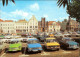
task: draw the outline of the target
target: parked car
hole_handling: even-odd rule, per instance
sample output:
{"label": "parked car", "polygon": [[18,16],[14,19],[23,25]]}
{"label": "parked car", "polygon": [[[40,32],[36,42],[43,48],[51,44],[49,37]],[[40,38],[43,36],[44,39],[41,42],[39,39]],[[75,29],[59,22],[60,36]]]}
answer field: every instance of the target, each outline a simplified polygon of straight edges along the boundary
{"label": "parked car", "polygon": [[0,54],[2,51],[2,49],[3,51],[6,45],[0,40]]}
{"label": "parked car", "polygon": [[64,37],[69,37],[71,35],[67,32],[64,32]]}
{"label": "parked car", "polygon": [[79,44],[76,42],[71,38],[65,37],[66,38],[61,38],[63,39],[59,40],[60,45],[65,48],[70,49],[78,49],[79,48]]}
{"label": "parked car", "polygon": [[32,36],[26,36],[26,38],[35,38]]}
{"label": "parked car", "polygon": [[61,37],[62,37],[63,39],[64,35],[65,34],[59,33],[57,33],[53,36],[58,38]]}
{"label": "parked car", "polygon": [[8,47],[5,48],[5,52],[12,51],[21,51],[21,47],[22,49],[21,44],[17,39],[11,39],[9,45],[8,46],[6,45]]}
{"label": "parked car", "polygon": [[78,34],[80,34],[80,31],[77,31]]}
{"label": "parked car", "polygon": [[42,47],[38,40],[39,39],[33,38],[28,38],[27,41],[27,46],[28,52],[32,52],[30,51],[35,52],[37,51],[41,52],[42,51]]}
{"label": "parked car", "polygon": [[79,37],[80,35],[80,34],[79,34],[76,32],[72,32],[71,36],[75,37]]}
{"label": "parked car", "polygon": [[45,49],[50,50],[59,50],[60,49],[60,45],[55,38],[51,37],[47,38],[46,37],[44,43],[45,45],[44,44]]}

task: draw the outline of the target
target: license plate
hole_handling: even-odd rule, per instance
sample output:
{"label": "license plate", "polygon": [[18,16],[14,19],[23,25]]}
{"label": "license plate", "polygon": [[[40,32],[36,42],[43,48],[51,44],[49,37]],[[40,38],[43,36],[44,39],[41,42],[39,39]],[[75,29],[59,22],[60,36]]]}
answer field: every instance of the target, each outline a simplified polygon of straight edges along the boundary
{"label": "license plate", "polygon": [[12,50],[15,51],[17,50]]}
{"label": "license plate", "polygon": [[52,46],[51,48],[53,48]]}
{"label": "license plate", "polygon": [[34,50],[32,51],[36,51],[38,50]]}

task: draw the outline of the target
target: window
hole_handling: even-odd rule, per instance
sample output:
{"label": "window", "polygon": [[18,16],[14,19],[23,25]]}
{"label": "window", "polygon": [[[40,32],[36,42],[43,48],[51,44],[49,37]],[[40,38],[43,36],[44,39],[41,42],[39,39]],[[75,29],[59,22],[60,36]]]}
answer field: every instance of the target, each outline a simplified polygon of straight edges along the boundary
{"label": "window", "polygon": [[32,26],[29,27],[32,28]]}
{"label": "window", "polygon": [[34,27],[37,28],[37,26]]}

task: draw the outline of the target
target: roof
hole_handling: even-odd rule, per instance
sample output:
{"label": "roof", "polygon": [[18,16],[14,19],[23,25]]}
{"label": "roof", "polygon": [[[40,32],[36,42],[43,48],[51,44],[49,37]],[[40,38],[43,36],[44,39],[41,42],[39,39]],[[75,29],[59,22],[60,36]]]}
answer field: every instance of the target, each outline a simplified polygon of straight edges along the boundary
{"label": "roof", "polygon": [[28,22],[24,19],[22,20],[18,20],[17,22],[27,23]]}
{"label": "roof", "polygon": [[56,38],[48,37],[50,38],[45,38],[48,39],[54,39]]}
{"label": "roof", "polygon": [[13,22],[13,20],[6,20],[3,22]]}
{"label": "roof", "polygon": [[3,22],[2,18],[1,20],[0,18],[0,22]]}
{"label": "roof", "polygon": [[50,21],[49,20],[48,25],[52,25],[53,22],[56,22],[54,21]]}
{"label": "roof", "polygon": [[33,19],[34,20],[38,21],[34,15],[32,15],[32,16],[28,22]]}
{"label": "roof", "polygon": [[56,24],[57,25],[59,26],[60,25],[57,21]]}

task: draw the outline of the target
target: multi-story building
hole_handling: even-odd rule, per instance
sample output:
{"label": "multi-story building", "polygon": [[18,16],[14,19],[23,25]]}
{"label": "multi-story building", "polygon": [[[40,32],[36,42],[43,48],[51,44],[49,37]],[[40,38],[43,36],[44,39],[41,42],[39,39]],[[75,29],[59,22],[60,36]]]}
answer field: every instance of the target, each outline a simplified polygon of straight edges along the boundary
{"label": "multi-story building", "polygon": [[14,22],[11,20],[6,20],[2,22],[0,22],[1,32],[2,33],[15,33],[16,32],[15,29],[15,22]]}
{"label": "multi-story building", "polygon": [[11,20],[6,20],[4,21],[0,19],[0,33],[3,33],[1,32],[6,33],[37,33],[38,31],[38,21],[35,17],[34,14],[31,19],[27,22],[24,18],[24,20],[21,20],[14,22]]}
{"label": "multi-story building", "polygon": [[20,20],[16,22],[15,23],[16,33],[24,33],[28,32],[28,22],[24,19],[25,20]]}
{"label": "multi-story building", "polygon": [[1,20],[0,18],[0,33],[4,32],[2,31],[1,22],[3,22],[2,18]]}
{"label": "multi-story building", "polygon": [[45,21],[45,18],[41,18],[41,21],[38,22],[38,31],[41,32],[48,32],[48,21]]}
{"label": "multi-story building", "polygon": [[33,33],[37,33],[38,31],[38,21],[35,17],[34,14],[28,22],[28,32]]}
{"label": "multi-story building", "polygon": [[68,19],[66,30],[69,31],[78,31],[78,29],[79,23],[77,21],[73,20],[69,17],[69,21]]}
{"label": "multi-story building", "polygon": [[60,32],[60,28],[61,28],[60,24],[54,21],[49,21],[48,24],[48,32]]}

